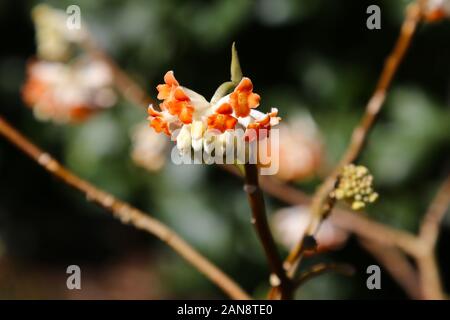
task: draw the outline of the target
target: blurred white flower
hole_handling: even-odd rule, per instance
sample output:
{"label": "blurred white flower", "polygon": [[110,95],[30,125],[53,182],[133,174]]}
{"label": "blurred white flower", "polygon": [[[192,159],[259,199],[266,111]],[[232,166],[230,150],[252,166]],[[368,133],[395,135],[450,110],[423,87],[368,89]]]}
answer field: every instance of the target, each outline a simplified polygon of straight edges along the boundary
{"label": "blurred white flower", "polygon": [[67,60],[70,56],[71,44],[75,43],[79,43],[86,39],[86,31],[82,27],[79,29],[69,29],[66,24],[68,16],[64,11],[55,9],[45,4],[39,4],[32,9],[32,16],[36,31],[37,50],[39,58],[46,60],[59,61]]}
{"label": "blurred white flower", "polygon": [[[289,249],[293,248],[304,234],[309,221],[309,208],[305,206],[295,206],[281,209],[277,211],[272,219],[272,223],[275,239],[281,244]],[[349,236],[348,232],[338,227],[329,220],[324,220],[315,238],[318,246],[316,250],[320,251],[337,249],[345,244]]]}
{"label": "blurred white flower", "polygon": [[428,0],[426,4],[425,11],[425,19],[431,22],[437,21],[442,19],[450,17],[450,0]]}
{"label": "blurred white flower", "polygon": [[146,122],[138,125],[133,129],[131,134],[132,138],[132,148],[131,155],[135,164],[150,171],[158,171],[163,167],[166,161],[166,153],[169,143],[169,141],[164,136],[157,133]]}
{"label": "blurred white flower", "polygon": [[308,115],[297,116],[280,124],[279,128],[280,132],[279,161],[279,170],[276,176],[283,180],[301,180],[307,178],[316,174],[321,164],[323,153],[323,145],[316,125],[313,119]]}
{"label": "blurred white flower", "polygon": [[110,107],[115,104],[117,97],[112,88],[113,80],[113,76],[109,67],[102,62],[89,59],[80,59],[70,64],[38,60],[32,61],[27,65],[27,76],[26,81],[22,89],[22,94],[24,102],[34,110],[35,114],[39,119],[46,120],[50,119],[56,122],[63,123],[84,120],[86,117],[99,110]]}

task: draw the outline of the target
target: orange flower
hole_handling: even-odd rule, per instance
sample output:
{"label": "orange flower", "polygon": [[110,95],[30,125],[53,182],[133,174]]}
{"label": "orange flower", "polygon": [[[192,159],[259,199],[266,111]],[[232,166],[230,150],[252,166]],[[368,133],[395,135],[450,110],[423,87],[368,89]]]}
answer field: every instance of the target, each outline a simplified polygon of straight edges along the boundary
{"label": "orange flower", "polygon": [[167,121],[163,119],[162,114],[162,113],[157,111],[153,109],[152,105],[151,104],[148,108],[149,119],[150,121],[150,125],[157,133],[164,132],[166,135],[171,136]]}
{"label": "orange flower", "polygon": [[39,119],[52,120],[59,123],[72,122],[79,122],[84,120],[96,112],[112,106],[115,101],[115,95],[111,88],[112,80],[112,75],[108,67],[101,62],[93,60],[78,60],[72,64],[65,64],[57,62],[50,62],[39,60],[32,60],[27,65],[27,77],[22,89],[22,97],[25,104],[32,108],[35,114]]}
{"label": "orange flower", "polygon": [[[160,104],[160,111],[155,111],[150,105],[149,110],[150,125],[158,132],[164,132],[176,140],[177,147],[182,155],[191,150],[199,151],[203,148],[212,150],[211,145],[225,145],[225,137],[230,134],[230,130],[247,130],[249,134],[246,141],[253,140],[255,136],[261,139],[263,135],[261,129],[269,129],[273,126],[278,124],[277,110],[273,108],[271,113],[265,114],[254,109],[259,106],[260,96],[253,92],[253,86],[250,78],[243,78],[231,94],[218,90],[211,101],[207,101],[203,96],[179,84],[174,75],[173,71],[168,71],[164,77],[164,83],[157,86],[158,94],[158,99],[163,100]],[[220,133],[211,137],[206,133],[216,130]]]}
{"label": "orange flower", "polygon": [[230,94],[230,102],[234,110],[237,117],[247,117],[250,113],[250,108],[256,108],[259,104],[260,98],[259,94],[253,93],[253,85],[250,79],[246,77],[244,77],[235,89],[233,93]]}
{"label": "orange flower", "polygon": [[167,108],[171,115],[177,115],[182,123],[188,124],[192,122],[192,118],[194,109],[190,102],[190,99],[180,87],[174,89],[172,98],[168,98],[165,102],[162,103],[162,108]]}
{"label": "orange flower", "polygon": [[157,86],[158,94],[157,98],[161,100],[164,100],[169,98],[173,89],[174,89],[180,85],[174,76],[174,75],[173,71],[169,71],[164,75],[164,80],[165,84],[161,84]]}
{"label": "orange flower", "polygon": [[230,104],[224,103],[217,109],[215,113],[209,116],[207,122],[208,128],[212,129],[216,129],[223,132],[229,129],[234,129],[238,120],[235,117],[231,116],[233,110]]}
{"label": "orange flower", "polygon": [[[271,126],[278,124],[280,119],[277,115],[279,111],[274,107],[271,112],[267,114],[262,118],[248,125],[245,135],[245,139],[248,141],[252,141],[256,139],[264,138],[268,137]],[[265,130],[264,132],[260,130]],[[265,135],[260,135],[263,133]]]}
{"label": "orange flower", "polygon": [[180,86],[178,82],[174,76],[173,71],[168,71],[164,77],[165,84],[161,84],[157,86],[158,94],[158,99],[164,100],[160,105],[161,109],[163,110],[167,109],[170,114],[178,116],[181,122],[185,124],[191,124],[194,110],[194,108],[191,104],[191,101],[189,97]]}

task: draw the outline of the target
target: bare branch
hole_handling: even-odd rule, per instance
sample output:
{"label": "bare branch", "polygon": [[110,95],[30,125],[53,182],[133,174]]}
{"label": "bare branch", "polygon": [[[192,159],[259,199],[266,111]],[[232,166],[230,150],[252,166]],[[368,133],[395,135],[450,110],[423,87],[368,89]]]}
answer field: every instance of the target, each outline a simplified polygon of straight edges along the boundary
{"label": "bare branch", "polygon": [[333,272],[341,274],[345,276],[351,276],[355,273],[355,269],[351,265],[345,264],[341,264],[331,263],[329,264],[323,263],[314,266],[309,270],[301,274],[294,284],[296,288],[300,287],[302,285],[306,282],[314,278],[323,274]]}
{"label": "bare branch", "polygon": [[219,287],[229,296],[234,299],[250,299],[250,296],[237,284],[222,271],[187,243],[178,235],[167,226],[161,222],[145,213],[116,198],[112,195],[104,191],[97,188],[88,182],[80,178],[64,167],[50,155],[36,146],[7,122],[0,115],[0,134],[31,158],[51,174],[59,178],[65,183],[76,189],[85,195],[87,199],[96,203],[111,213],[123,223],[130,224],[155,236],[165,243]]}
{"label": "bare branch", "polygon": [[282,298],[291,298],[292,289],[290,283],[291,282],[287,277],[282,265],[282,261],[277,250],[274,240],[267,221],[265,205],[262,191],[259,186],[258,175],[258,169],[256,164],[245,164],[245,175],[244,177],[245,181],[244,190],[246,191],[252,212],[252,224],[254,225],[267,258],[270,267],[272,271],[271,278],[271,286],[280,288]]}

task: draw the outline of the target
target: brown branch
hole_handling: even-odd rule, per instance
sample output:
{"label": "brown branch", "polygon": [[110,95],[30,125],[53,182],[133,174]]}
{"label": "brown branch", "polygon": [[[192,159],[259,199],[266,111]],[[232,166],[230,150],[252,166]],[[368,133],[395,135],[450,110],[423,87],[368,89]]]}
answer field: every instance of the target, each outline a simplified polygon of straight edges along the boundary
{"label": "brown branch", "polygon": [[0,134],[31,158],[51,174],[59,178],[68,185],[85,194],[87,199],[96,203],[111,213],[122,222],[129,224],[156,236],[202,273],[221,289],[230,297],[234,299],[250,299],[250,296],[222,271],[198,252],[167,226],[156,219],[120,200],[108,193],[97,188],[88,182],[80,178],[64,167],[50,155],[36,146],[7,122],[0,115]]}
{"label": "brown branch", "polygon": [[[318,189],[313,199],[311,207],[311,218],[306,231],[305,235],[310,236],[314,235],[317,231],[322,220],[329,215],[332,210],[334,205],[328,201],[330,192],[333,190],[339,174],[344,166],[353,162],[357,159],[365,144],[385,100],[386,93],[399,66],[405,55],[422,15],[421,5],[415,2],[408,6],[405,19],[403,23],[399,37],[393,50],[388,57],[385,64],[373,94],[366,107],[365,113],[360,122],[354,130],[348,147],[340,161],[331,174]],[[304,248],[303,236],[298,244],[292,250],[285,261],[285,266],[290,276],[294,275]]]}
{"label": "brown branch", "polygon": [[[394,271],[392,266],[395,264],[385,260],[383,255],[378,255],[370,248],[389,248],[390,252],[389,255],[396,264],[410,267],[404,268],[405,272],[401,275],[396,273],[392,275],[409,296],[414,299],[418,298],[420,295],[419,291],[413,291],[412,283],[418,283],[417,274],[407,269],[412,267],[407,258],[402,252],[403,251],[413,256],[418,246],[418,240],[416,236],[408,232],[402,230],[396,229],[370,219],[363,213],[357,213],[340,208],[335,208],[333,215],[329,217],[335,225],[349,232],[354,234],[364,241],[364,248],[368,250],[378,260],[384,265],[389,272]],[[276,198],[291,205],[310,205],[312,200],[307,194],[272,177],[268,176],[261,176],[260,183],[261,189]],[[220,165],[221,168],[230,173],[240,177],[241,173],[234,166]],[[273,298],[277,297],[276,290],[271,290],[268,297]],[[402,250],[390,250],[396,247]]]}
{"label": "brown branch", "polygon": [[341,274],[345,276],[351,276],[355,273],[355,269],[351,265],[345,264],[341,264],[331,263],[329,264],[323,263],[314,266],[310,269],[300,274],[294,285],[296,289],[308,281],[314,278],[323,274],[333,272]]}
{"label": "brown branch", "polygon": [[252,223],[256,230],[262,245],[272,273],[270,279],[271,286],[280,288],[282,299],[290,299],[292,293],[291,282],[287,277],[282,265],[282,261],[277,250],[274,240],[267,221],[266,212],[264,201],[263,194],[259,186],[258,175],[258,169],[256,164],[244,164],[245,172],[244,178],[245,182],[244,189],[247,194],[252,213]]}
{"label": "brown branch", "polygon": [[423,298],[428,299],[444,299],[445,297],[442,286],[435,251],[437,241],[441,222],[450,205],[450,174],[440,188],[430,205],[423,219],[419,234],[419,238],[421,245],[415,257],[419,271],[421,285]]}
{"label": "brown branch", "polygon": [[440,188],[430,205],[423,219],[421,226],[419,235],[422,241],[430,247],[434,247],[437,241],[440,225],[440,224],[446,213],[449,207],[450,199],[450,177],[449,175]]}

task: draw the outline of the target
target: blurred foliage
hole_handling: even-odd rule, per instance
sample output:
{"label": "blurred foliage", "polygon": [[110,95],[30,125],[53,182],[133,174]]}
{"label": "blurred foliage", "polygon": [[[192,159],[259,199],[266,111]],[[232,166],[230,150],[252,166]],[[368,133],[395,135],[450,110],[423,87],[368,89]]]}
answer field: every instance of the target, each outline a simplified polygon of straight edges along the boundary
{"label": "blurred foliage", "polygon": [[[236,40],[244,73],[253,79],[256,91],[262,95],[262,111],[277,106],[284,121],[299,112],[309,111],[318,124],[326,144],[325,173],[342,153],[372,91],[385,58],[396,38],[407,1],[250,0],[180,1],[176,0],[94,1],[53,0],[47,2],[62,9],[71,4],[80,5],[84,20],[100,43],[152,96],[156,95],[155,85],[161,82],[165,71],[173,69],[181,82],[209,97],[218,85],[229,78],[229,50],[232,42]],[[113,109],[79,125],[61,126],[36,121],[19,99],[26,61],[34,54],[34,33],[29,14],[35,1],[3,1],[0,6],[1,26],[6,32],[0,60],[0,112],[39,145],[53,153],[72,170],[88,180],[143,209],[170,225],[202,252],[242,283],[246,289],[263,298],[266,289],[267,269],[260,246],[249,223],[249,209],[240,181],[213,167],[201,166],[178,166],[168,163],[161,172],[152,174],[134,166],[130,158],[130,129],[146,117],[146,113],[123,100]],[[122,225],[46,173],[2,140],[0,147],[0,253],[32,266],[39,261],[61,268],[70,263],[107,266],[109,259],[138,251],[151,251],[164,288],[167,297],[222,297],[221,293],[203,277],[160,243],[143,233]],[[372,170],[381,199],[368,210],[375,219],[414,231],[435,190],[449,166],[450,118],[449,108],[450,42],[450,21],[430,26],[422,26],[396,78],[384,110],[361,161]],[[356,298],[405,297],[388,276],[381,293],[368,291],[365,286],[365,267],[376,262],[353,242],[343,249],[316,259],[349,262],[358,268],[357,276],[351,279],[330,275],[312,280],[298,293],[298,298]],[[366,7],[376,3],[382,8],[382,30],[366,30]],[[269,213],[284,205],[273,199],[268,199]],[[313,191],[318,181],[300,183],[305,190]],[[449,247],[448,231],[442,238],[439,247]],[[442,254],[438,257],[443,265],[449,265],[449,256]],[[443,269],[448,286],[450,275]]]}

